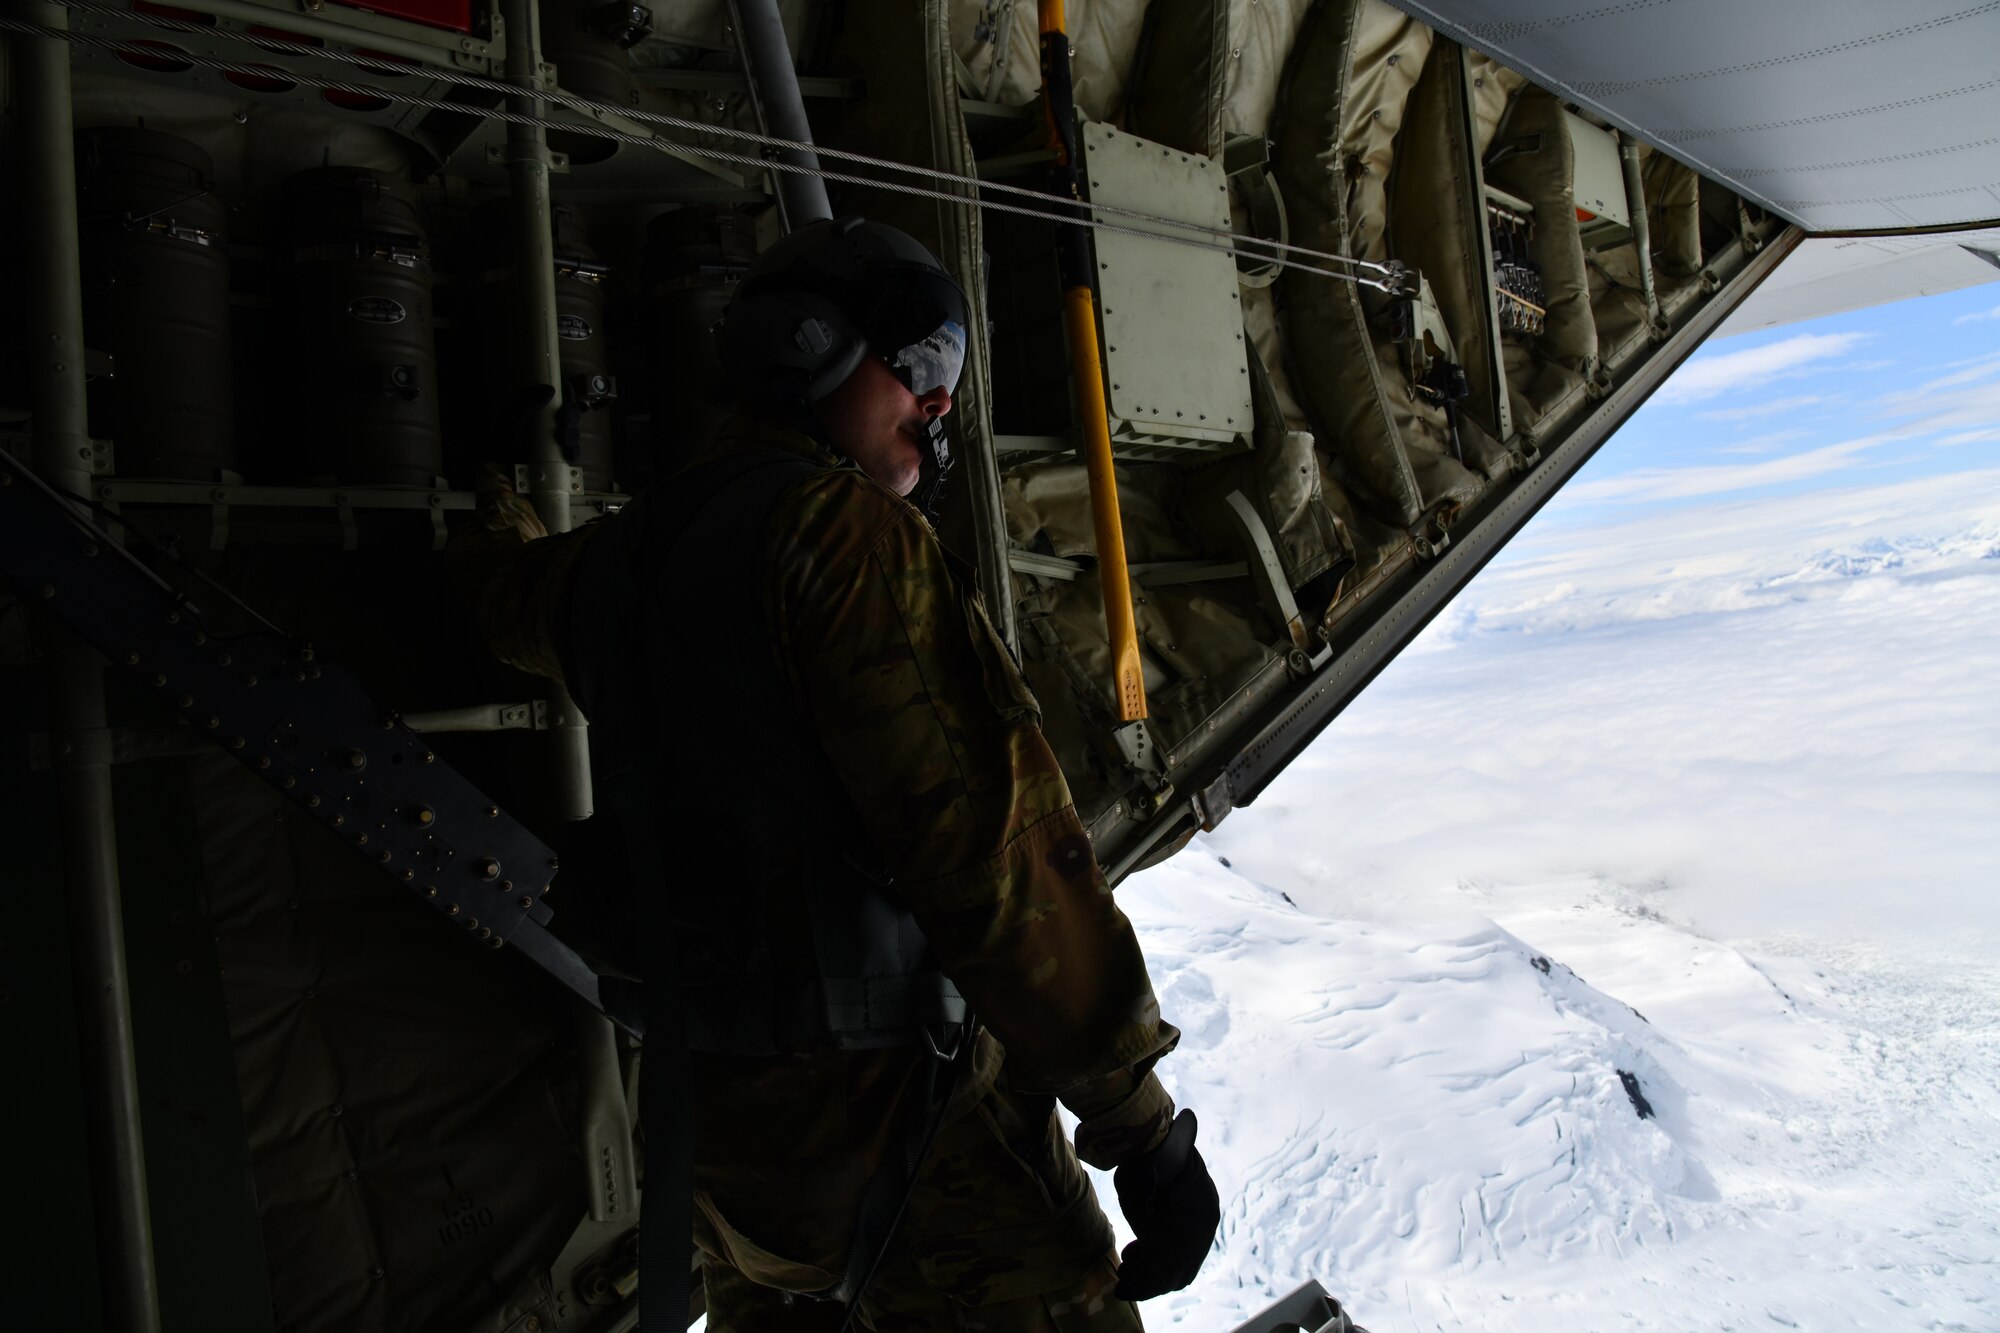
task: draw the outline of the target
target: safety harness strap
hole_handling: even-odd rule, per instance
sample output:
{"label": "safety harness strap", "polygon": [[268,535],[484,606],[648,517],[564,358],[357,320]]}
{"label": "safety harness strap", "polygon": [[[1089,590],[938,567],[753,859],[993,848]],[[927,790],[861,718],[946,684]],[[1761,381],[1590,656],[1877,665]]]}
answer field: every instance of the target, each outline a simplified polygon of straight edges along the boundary
{"label": "safety harness strap", "polygon": [[933,1043],[947,1049],[968,1018],[968,1004],[947,977],[935,970],[904,976],[822,978],[815,982],[780,982],[756,977],[689,988],[682,993],[687,1045],[694,1051],[740,1055],[775,1055],[827,1049],[866,1049],[914,1044],[917,1030],[934,1030]]}
{"label": "safety harness strap", "polygon": [[963,1025],[968,1015],[968,1004],[949,979],[937,971],[905,976],[822,979],[827,1025],[837,1043],[855,1048],[871,1042],[882,1034],[920,1028]]}
{"label": "safety harness strap", "polygon": [[[594,543],[578,576],[569,629],[590,651],[567,653],[565,664],[586,714],[649,717],[644,701],[663,692],[727,711],[738,741],[708,780],[743,777],[798,816],[822,850],[807,873],[817,979],[787,979],[755,971],[721,982],[684,975],[669,866],[655,826],[676,788],[667,735],[655,728],[600,729],[592,757],[624,832],[649,946],[641,1116],[650,1152],[645,1224],[641,1228],[642,1333],[682,1333],[687,1323],[693,1139],[690,1050],[752,1055],[814,1049],[928,1045],[901,1155],[886,1161],[864,1191],[848,1260],[830,1298],[854,1304],[888,1243],[957,1079],[937,1076],[962,1050],[973,1023],[962,995],[929,958],[929,946],[882,876],[870,874],[853,827],[841,827],[840,785],[792,708],[774,661],[756,649],[766,642],[758,550],[781,494],[822,465],[778,449],[745,449],[681,474],[668,494],[651,493]],[[670,625],[703,624],[705,642],[728,646],[728,660],[709,661]],[[673,581],[676,571],[705,566],[716,574],[692,584]]]}
{"label": "safety harness strap", "polygon": [[[638,1007],[646,1022],[640,1081],[640,1119],[648,1152],[639,1242],[641,1290],[639,1333],[685,1333],[689,1320],[692,1266],[694,1117],[689,1007],[666,887],[673,881],[655,826],[667,785],[659,736],[653,727],[600,727],[592,738],[596,786],[623,835],[627,873],[644,888],[636,896],[644,938],[669,944],[647,949],[647,974]],[[782,461],[757,453],[725,459],[699,485],[682,487],[666,498],[667,513],[650,512],[658,492],[642,497],[627,515],[597,538],[579,571],[569,608],[571,651],[565,655],[566,673],[588,715],[640,717],[651,668],[660,664],[663,641],[660,616],[643,613],[651,589],[642,585],[642,574],[657,563],[647,558],[664,525],[671,536],[682,531],[696,510],[748,473]],[[796,469],[785,469],[782,486],[796,479]]]}

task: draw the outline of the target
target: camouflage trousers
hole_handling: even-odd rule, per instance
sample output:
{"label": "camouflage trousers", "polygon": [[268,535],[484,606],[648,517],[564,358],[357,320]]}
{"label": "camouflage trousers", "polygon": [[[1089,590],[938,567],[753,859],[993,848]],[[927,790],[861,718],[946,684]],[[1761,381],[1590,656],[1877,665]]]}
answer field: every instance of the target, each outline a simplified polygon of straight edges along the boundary
{"label": "camouflage trousers", "polygon": [[[1116,1255],[1111,1227],[1055,1115],[1053,1099],[1008,1091],[1002,1084],[941,1130],[911,1195],[906,1215],[865,1294],[853,1328],[878,1333],[960,1330],[984,1333],[1129,1333],[1142,1327],[1136,1306],[1109,1296],[1116,1282]],[[703,1252],[703,1281],[710,1333],[836,1333],[844,1308],[755,1283],[723,1255],[729,1245],[698,1209],[695,1237]]]}

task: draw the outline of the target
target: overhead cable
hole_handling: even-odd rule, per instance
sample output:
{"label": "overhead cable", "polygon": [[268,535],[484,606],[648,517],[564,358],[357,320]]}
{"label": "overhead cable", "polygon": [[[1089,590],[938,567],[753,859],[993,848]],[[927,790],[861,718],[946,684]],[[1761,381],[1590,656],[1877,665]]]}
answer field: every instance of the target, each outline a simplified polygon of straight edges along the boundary
{"label": "overhead cable", "polygon": [[[585,98],[559,89],[526,89],[514,83],[425,65],[424,78],[511,97],[532,96],[587,115],[613,113],[625,119],[703,134],[734,138],[762,147],[811,153],[987,191],[1015,195],[1137,220],[1156,226],[1261,246],[1389,276],[1394,266],[1264,238],[1238,236],[1234,232],[1115,206],[1070,199],[1054,199],[1043,192],[798,140]],[[230,29],[213,28],[159,14],[136,15],[150,26],[251,44],[269,52],[281,38]],[[316,58],[401,75],[417,71],[393,67],[384,58],[322,47],[286,47],[282,54]],[[132,20],[133,12],[92,0],[49,0],[73,11]],[[481,109],[454,103],[454,108],[476,115]],[[577,125],[561,121],[559,128],[580,129]],[[754,165],[768,166],[767,158],[758,157]],[[694,152],[692,146],[671,140],[667,141]],[[1253,253],[1249,258],[1277,258]]]}
{"label": "overhead cable", "polygon": [[[761,148],[794,150],[929,179],[963,189],[1034,199],[1038,207],[1020,208],[950,192],[812,168],[660,136],[635,135],[592,122],[558,121],[425,98],[380,87],[322,80],[284,69],[284,78],[311,87],[443,110],[504,123],[530,124],[765,170],[789,171],[906,194],[1184,244],[1194,236],[1224,242],[1193,241],[1198,247],[1393,292],[1401,271],[1395,266],[1160,216],[1115,205],[1055,197],[1041,191],[791,139],[588,99],[556,89],[535,88],[426,65],[422,77],[499,96],[541,100],[592,117],[603,113],[692,133],[737,139]],[[138,18],[150,26],[211,38],[220,37],[272,50],[281,38],[201,25],[162,15],[143,14],[87,0],[50,0],[73,11],[128,20]],[[109,38],[2,19],[1,27],[157,59],[164,53],[135,39]],[[384,58],[319,47],[284,48],[282,55],[318,58],[374,71],[393,69]],[[273,76],[272,65],[235,65],[177,49],[173,57],[201,67],[264,78]],[[1124,228],[1089,217],[1070,217],[1050,211],[1060,207],[1086,209],[1099,217],[1120,217],[1146,224],[1144,228]],[[1286,254],[1345,266],[1355,272],[1339,273],[1286,258]],[[393,67],[396,75],[420,73],[414,68]]]}

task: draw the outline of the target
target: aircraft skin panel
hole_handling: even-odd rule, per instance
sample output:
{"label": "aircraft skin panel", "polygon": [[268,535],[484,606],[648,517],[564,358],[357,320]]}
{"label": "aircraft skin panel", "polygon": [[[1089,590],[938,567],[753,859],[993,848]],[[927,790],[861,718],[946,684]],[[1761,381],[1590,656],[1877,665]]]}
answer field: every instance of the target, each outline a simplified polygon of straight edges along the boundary
{"label": "aircraft skin panel", "polygon": [[1902,300],[2000,282],[2000,228],[1915,237],[1815,238],[1805,240],[1786,262],[1721,325],[1715,336],[1724,337]]}
{"label": "aircraft skin panel", "polygon": [[1980,223],[2000,215],[2000,85],[1991,54],[2000,47],[2000,8],[1951,0],[1885,6],[1858,0],[1802,6],[1778,0],[1697,0],[1578,9],[1566,4],[1507,5],[1487,0],[1394,0],[1398,7],[1537,81],[1811,232],[1881,230]]}

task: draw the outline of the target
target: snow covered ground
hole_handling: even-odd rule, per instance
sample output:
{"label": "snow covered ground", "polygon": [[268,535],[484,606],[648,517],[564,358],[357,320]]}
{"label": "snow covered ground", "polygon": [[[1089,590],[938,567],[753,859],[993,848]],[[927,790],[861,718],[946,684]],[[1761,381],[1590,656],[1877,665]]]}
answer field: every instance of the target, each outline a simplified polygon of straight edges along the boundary
{"label": "snow covered ground", "polygon": [[[1584,875],[1520,888],[1461,886],[1457,929],[1443,929],[1443,894],[1419,928],[1317,913],[1226,867],[1203,847],[1128,890],[1166,1006],[1187,1034],[1163,1072],[1176,1096],[1204,1118],[1203,1144],[1227,1204],[1220,1248],[1193,1289],[1147,1307],[1150,1324],[1224,1330],[1311,1276],[1371,1329],[2000,1329],[2000,983],[1984,957],[1888,944],[1832,946],[1803,936],[1748,950],[1711,941],[1659,918],[1641,894]],[[1641,1120],[1620,1073],[1631,1073],[1653,1116]]]}
{"label": "snow covered ground", "polygon": [[1906,482],[1531,529],[1263,797],[1175,859],[1121,887],[1169,1014],[1186,1036],[1160,1073],[1203,1121],[1202,1144],[1225,1198],[1224,1234],[1196,1286],[1145,1307],[1151,1326],[1225,1330],[1308,1278],[1318,1278],[1369,1329],[2000,1330],[2000,788],[2000,472],[1973,471]]}

